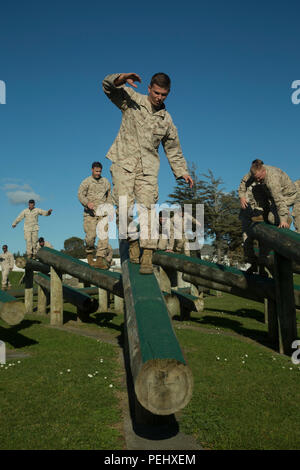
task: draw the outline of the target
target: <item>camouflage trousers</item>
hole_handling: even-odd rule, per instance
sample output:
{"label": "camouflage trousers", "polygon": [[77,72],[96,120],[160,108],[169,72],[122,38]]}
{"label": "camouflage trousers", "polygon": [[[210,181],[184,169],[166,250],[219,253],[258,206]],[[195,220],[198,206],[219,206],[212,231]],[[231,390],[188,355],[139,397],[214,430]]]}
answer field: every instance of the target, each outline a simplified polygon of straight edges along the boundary
{"label": "camouflage trousers", "polygon": [[27,256],[31,257],[32,255],[36,255],[37,251],[38,239],[38,231],[36,230],[34,231],[24,231],[24,236],[26,243],[26,250]]}
{"label": "camouflage trousers", "polygon": [[[95,249],[95,241],[98,235],[98,239],[96,250],[96,256],[100,256],[105,258],[108,250],[108,224],[106,216],[92,216],[88,214],[84,213],[84,223],[83,225],[86,236],[85,237],[85,243],[86,253],[89,254],[93,253]],[[97,225],[98,227],[98,233],[97,235]]]}
{"label": "camouflage trousers", "polygon": [[113,187],[112,195],[113,201],[117,208],[116,215],[119,232],[119,237],[130,241],[138,239],[137,227],[133,222],[133,210],[135,201],[138,205],[138,212],[140,231],[139,239],[141,248],[156,249],[157,245],[158,237],[154,229],[151,233],[151,205],[155,204],[158,200],[158,190],[157,177],[152,175],[144,175],[141,163],[140,159],[137,164],[134,172],[130,172],[121,167],[113,162],[110,171],[111,171]]}
{"label": "camouflage trousers", "polygon": [[3,268],[2,269],[2,287],[10,287],[11,285],[9,281],[9,276],[10,268],[6,267],[5,267]]}

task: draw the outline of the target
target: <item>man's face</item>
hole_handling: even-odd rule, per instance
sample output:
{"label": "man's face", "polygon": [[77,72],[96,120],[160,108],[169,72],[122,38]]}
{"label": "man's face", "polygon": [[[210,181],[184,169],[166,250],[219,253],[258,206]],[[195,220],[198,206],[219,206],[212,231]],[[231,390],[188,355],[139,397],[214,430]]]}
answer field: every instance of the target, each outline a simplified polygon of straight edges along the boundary
{"label": "man's face", "polygon": [[45,243],[44,241],[40,241],[39,243],[41,247],[43,247]]}
{"label": "man's face", "polygon": [[2,247],[4,253],[6,253],[7,249],[7,247],[5,246]]}
{"label": "man's face", "polygon": [[92,175],[95,179],[99,179],[101,176],[102,168],[100,167],[96,167],[92,168]]}
{"label": "man's face", "polygon": [[167,97],[169,92],[169,90],[164,88],[162,88],[155,84],[153,84],[152,87],[148,86],[148,93],[149,93],[148,97],[152,105],[156,108],[160,108],[163,103]]}
{"label": "man's face", "polygon": [[35,203],[29,203],[28,206],[30,210],[34,209],[35,205]]}
{"label": "man's face", "polygon": [[254,176],[254,179],[259,182],[261,182],[265,179],[266,173],[266,169],[264,168],[262,168],[256,172]]}

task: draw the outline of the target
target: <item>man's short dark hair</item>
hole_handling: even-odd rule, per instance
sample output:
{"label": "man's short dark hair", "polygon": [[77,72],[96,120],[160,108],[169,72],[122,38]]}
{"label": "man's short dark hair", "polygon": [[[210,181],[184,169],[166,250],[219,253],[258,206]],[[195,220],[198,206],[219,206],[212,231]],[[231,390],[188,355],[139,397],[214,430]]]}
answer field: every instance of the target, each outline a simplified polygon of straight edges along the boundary
{"label": "man's short dark hair", "polygon": [[41,237],[37,240],[40,242],[44,242],[44,238],[42,237]]}
{"label": "man's short dark hair", "polygon": [[95,168],[99,168],[99,166],[102,170],[102,164],[99,162],[93,162],[92,165],[92,169]]}
{"label": "man's short dark hair", "polygon": [[3,248],[7,248],[9,247],[5,244],[1,247]]}
{"label": "man's short dark hair", "polygon": [[171,82],[170,77],[166,74],[161,72],[153,75],[153,76],[150,83],[150,87],[151,87],[155,84],[161,88],[163,88],[169,90],[170,90],[171,86]]}
{"label": "man's short dark hair", "polygon": [[32,199],[31,198],[28,202],[28,203],[32,203],[35,204],[35,201]]}

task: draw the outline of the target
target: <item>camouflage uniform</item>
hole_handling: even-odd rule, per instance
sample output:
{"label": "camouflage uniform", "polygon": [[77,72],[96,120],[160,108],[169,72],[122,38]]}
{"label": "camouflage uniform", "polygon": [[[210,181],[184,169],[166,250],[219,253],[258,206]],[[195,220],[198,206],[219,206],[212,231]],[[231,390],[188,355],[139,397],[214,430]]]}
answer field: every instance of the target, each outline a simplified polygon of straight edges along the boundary
{"label": "camouflage uniform", "polygon": [[2,274],[2,288],[10,287],[11,285],[8,278],[9,276],[9,272],[13,269],[14,265],[14,259],[13,254],[8,251],[4,252],[0,254],[0,262]]}
{"label": "camouflage uniform", "polygon": [[[42,247],[46,247],[54,249],[53,248],[53,247],[50,242],[49,242],[45,240],[44,242],[44,246]],[[40,242],[37,242],[36,251],[38,251],[41,247],[42,246],[38,243]]]}
{"label": "camouflage uniform", "polygon": [[[277,211],[280,222],[289,222],[289,214],[290,216],[289,208],[293,206],[292,215],[296,232],[300,233],[300,193],[298,183],[293,183],[292,181],[286,173],[280,169],[272,166],[264,165],[266,172],[266,176],[264,180],[264,184],[268,193],[268,197],[273,200]],[[270,218],[269,216],[269,220],[274,223]]]}
{"label": "camouflage uniform", "polygon": [[[95,240],[97,235],[96,231],[98,223],[106,216],[97,216],[96,211],[101,204],[112,204],[109,181],[103,177],[97,179],[92,176],[90,176],[83,180],[78,189],[78,199],[84,207],[84,230],[86,235],[85,240],[87,254],[92,254],[94,251]],[[106,236],[102,239],[98,238],[96,254],[97,257],[105,257],[105,254],[108,247],[108,231]],[[87,206],[90,202],[94,204],[95,210],[93,211],[89,210]],[[104,229],[108,230],[108,224]]]}
{"label": "camouflage uniform", "polygon": [[[151,205],[156,203],[158,199],[158,189],[157,178],[160,164],[158,150],[161,142],[175,177],[179,178],[188,173],[186,162],[183,156],[176,128],[170,115],[166,110],[164,105],[158,111],[153,108],[147,96],[136,92],[133,88],[124,85],[116,87],[113,82],[121,74],[114,74],[106,77],[103,82],[103,88],[106,95],[122,112],[122,122],[119,132],[106,157],[112,161],[111,171],[113,184],[113,201],[119,209],[119,196],[126,196],[129,200],[123,205],[126,210],[130,209],[135,201],[140,205],[139,210],[140,223],[143,227],[146,219],[148,223],[148,239],[139,238],[141,248],[155,249],[157,245],[157,239],[151,238],[150,224],[151,226],[150,213]],[[129,241],[135,238],[128,232]],[[123,231],[120,224],[119,231]],[[117,222],[119,213],[117,209]],[[132,218],[128,217],[130,223]]]}
{"label": "camouflage uniform", "polygon": [[29,257],[35,256],[37,251],[38,233],[39,228],[38,221],[38,217],[41,215],[46,216],[50,216],[49,211],[43,210],[36,207],[32,209],[27,208],[23,210],[15,220],[12,225],[14,226],[18,224],[23,218],[25,219],[24,224],[24,236],[26,243],[26,252]]}

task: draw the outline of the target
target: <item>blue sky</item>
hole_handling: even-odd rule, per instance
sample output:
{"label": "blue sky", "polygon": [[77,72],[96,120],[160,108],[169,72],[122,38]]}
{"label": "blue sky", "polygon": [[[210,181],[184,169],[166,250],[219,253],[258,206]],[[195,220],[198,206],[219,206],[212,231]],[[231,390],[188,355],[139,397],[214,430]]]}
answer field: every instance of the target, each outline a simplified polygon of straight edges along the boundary
{"label": "blue sky", "polygon": [[[0,80],[6,84],[6,104],[0,104],[0,148],[1,162],[0,185],[0,244],[7,243],[11,252],[26,251],[22,223],[12,230],[11,223],[26,205],[27,195],[35,195],[38,207],[54,210],[50,218],[40,217],[40,233],[58,249],[62,249],[64,240],[72,236],[84,237],[82,222],[82,208],[77,198],[77,190],[81,181],[90,174],[91,163],[99,159],[103,164],[103,176],[110,178],[110,163],[105,156],[120,127],[120,112],[107,99],[101,89],[102,78],[109,73],[136,72],[143,78],[138,90],[145,94],[151,77],[155,72],[164,71],[172,77],[172,90],[165,103],[178,129],[183,151],[187,161],[196,163],[199,172],[213,171],[214,175],[223,179],[225,190],[236,189],[253,159],[259,157],[268,164],[280,167],[294,180],[300,178],[299,137],[300,106],[292,103],[292,82],[300,79],[299,42],[299,3],[295,1],[226,1],[144,2],[135,4],[117,0],[113,2],[87,1],[17,1],[1,3],[0,20]],[[161,150],[161,165],[159,177],[160,203],[164,203],[176,183],[166,158]]]}

